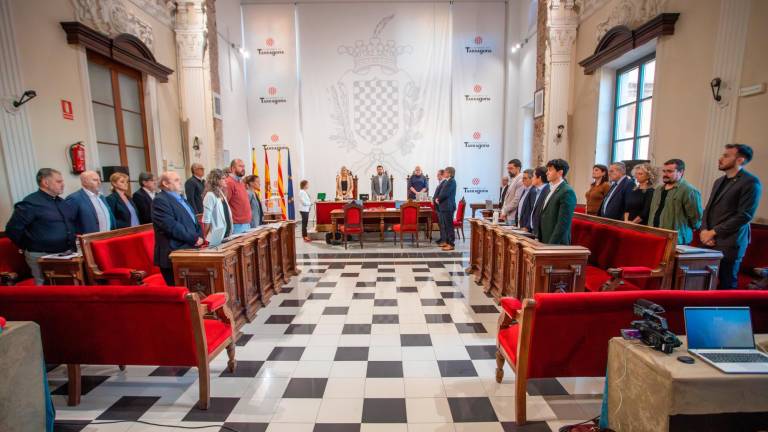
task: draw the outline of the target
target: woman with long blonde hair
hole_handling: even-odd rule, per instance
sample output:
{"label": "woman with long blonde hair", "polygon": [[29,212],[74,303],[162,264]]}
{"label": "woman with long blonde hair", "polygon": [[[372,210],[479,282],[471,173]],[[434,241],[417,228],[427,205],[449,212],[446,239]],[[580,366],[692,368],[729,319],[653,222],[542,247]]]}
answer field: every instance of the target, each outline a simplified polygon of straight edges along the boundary
{"label": "woman with long blonde hair", "polygon": [[353,177],[348,169],[344,166],[342,166],[339,174],[336,178],[336,200],[342,200],[353,199]]}
{"label": "woman with long blonde hair", "polygon": [[109,177],[112,188],[112,193],[106,197],[107,203],[115,218],[116,224],[115,228],[124,228],[139,225],[138,213],[129,193],[129,177],[126,173],[116,172]]}
{"label": "woman with long blonde hair", "polygon": [[642,163],[635,166],[632,170],[632,175],[635,181],[635,186],[633,190],[628,193],[625,199],[625,207],[624,220],[630,222],[638,224],[647,225],[649,218],[650,208],[658,175],[657,171],[649,163]]}

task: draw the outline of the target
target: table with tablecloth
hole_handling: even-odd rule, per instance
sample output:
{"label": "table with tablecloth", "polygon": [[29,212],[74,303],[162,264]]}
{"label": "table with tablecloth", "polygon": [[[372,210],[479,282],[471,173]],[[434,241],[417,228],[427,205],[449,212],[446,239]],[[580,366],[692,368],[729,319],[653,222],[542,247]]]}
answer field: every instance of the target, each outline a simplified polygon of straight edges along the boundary
{"label": "table with tablecloth", "polygon": [[[332,210],[341,210],[350,201],[319,201],[315,203],[316,213],[316,230],[319,232],[331,232],[333,228],[331,214]],[[363,205],[365,209],[382,208],[396,208],[395,201],[364,201]],[[433,209],[432,216],[432,230],[437,229],[438,219],[437,214],[431,201],[418,201],[419,205],[423,207],[427,206]],[[378,230],[378,225],[372,229]],[[394,223],[398,223],[396,220]]]}

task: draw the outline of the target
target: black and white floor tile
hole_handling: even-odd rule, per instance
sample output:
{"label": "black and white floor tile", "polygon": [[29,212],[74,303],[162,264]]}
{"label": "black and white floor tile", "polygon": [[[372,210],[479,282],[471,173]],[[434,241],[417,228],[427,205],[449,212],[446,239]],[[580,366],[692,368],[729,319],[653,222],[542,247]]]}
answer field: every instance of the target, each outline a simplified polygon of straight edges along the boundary
{"label": "black and white floor tile", "polygon": [[223,352],[211,365],[211,406],[206,412],[194,408],[198,398],[197,369],[189,368],[127,366],[125,372],[110,366],[84,366],[83,400],[78,407],[66,406],[66,369],[63,365],[48,372],[57,415],[57,431],[155,432],[173,429],[132,422],[110,423],[121,420],[135,420],[171,426],[212,426],[201,430],[250,432],[303,431],[365,432],[370,431],[549,431],[596,416],[599,412],[603,379],[567,378],[532,380],[528,388],[528,424],[519,427],[514,421],[514,373],[506,366],[503,384],[495,383],[495,335],[499,309],[463,271],[469,256],[463,243],[452,254],[430,247],[399,249],[380,243],[367,244],[361,252],[356,246],[345,252],[322,245],[301,243],[298,258],[302,272],[245,327],[237,346],[237,371],[226,373],[226,356]]}

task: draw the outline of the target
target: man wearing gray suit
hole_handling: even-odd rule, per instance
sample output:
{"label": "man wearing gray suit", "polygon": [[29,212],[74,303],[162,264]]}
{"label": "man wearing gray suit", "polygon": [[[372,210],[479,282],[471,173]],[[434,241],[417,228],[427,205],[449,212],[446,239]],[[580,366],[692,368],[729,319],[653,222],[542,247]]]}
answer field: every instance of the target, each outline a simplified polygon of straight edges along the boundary
{"label": "man wearing gray suit", "polygon": [[718,162],[718,168],[726,174],[716,180],[704,211],[700,235],[700,240],[705,246],[723,252],[719,273],[719,289],[737,289],[739,268],[750,239],[750,223],[758,206],[761,193],[761,183],[757,177],[743,169],[743,166],[750,162],[753,156],[753,150],[746,144],[727,144]]}
{"label": "man wearing gray suit", "polygon": [[378,165],[376,169],[378,174],[372,177],[371,186],[371,194],[373,199],[380,201],[389,199],[390,189],[391,191],[391,185],[389,177],[384,170],[383,165]]}

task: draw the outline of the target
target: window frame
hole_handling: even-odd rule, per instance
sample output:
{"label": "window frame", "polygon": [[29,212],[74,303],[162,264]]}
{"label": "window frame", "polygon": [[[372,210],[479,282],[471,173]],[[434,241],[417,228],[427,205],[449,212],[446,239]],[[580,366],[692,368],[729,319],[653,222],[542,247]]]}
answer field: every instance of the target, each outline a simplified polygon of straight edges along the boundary
{"label": "window frame", "polygon": [[[152,172],[151,162],[144,92],[143,74],[138,70],[128,67],[91,50],[87,48],[86,53],[87,61],[100,65],[108,69],[110,73],[113,102],[114,106],[110,106],[114,111],[118,143],[113,143],[97,140],[95,145],[118,145],[121,166],[128,166],[127,147],[138,148],[140,147],[127,145],[125,135],[125,129],[122,112],[126,111],[140,116],[142,128],[142,136],[145,161],[145,171]],[[139,100],[139,112],[122,107],[120,89],[119,74],[127,75],[137,81]],[[90,103],[109,106],[91,98]],[[129,193],[133,181],[129,177]],[[132,174],[138,177],[138,173]],[[98,165],[102,165],[100,160]]]}
{"label": "window frame", "polygon": [[[648,135],[640,135],[640,128],[641,126],[640,117],[642,113],[641,104],[645,101],[653,99],[653,92],[649,97],[642,98],[645,74],[644,65],[656,60],[656,52],[654,52],[634,61],[616,70],[614,80],[614,97],[612,115],[611,148],[611,162],[616,162],[617,146],[618,143],[632,141],[632,159],[639,159],[638,152],[639,147],[638,143],[641,138],[648,138],[650,143],[650,127]],[[622,105],[619,104],[620,92],[620,76],[634,68],[638,68],[638,85],[635,99]],[[631,138],[617,139],[618,110],[635,104],[634,125],[634,130]]]}

